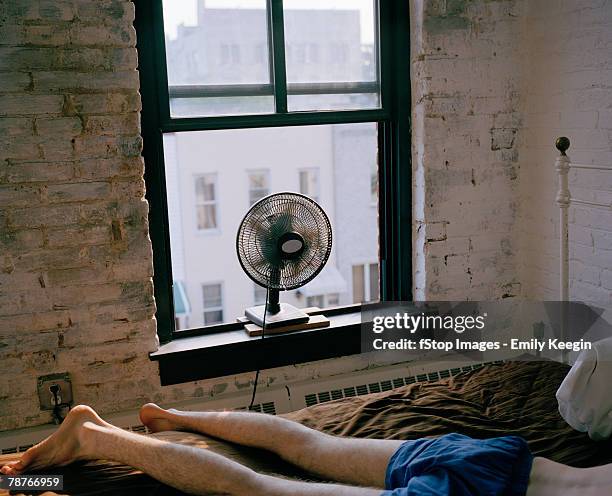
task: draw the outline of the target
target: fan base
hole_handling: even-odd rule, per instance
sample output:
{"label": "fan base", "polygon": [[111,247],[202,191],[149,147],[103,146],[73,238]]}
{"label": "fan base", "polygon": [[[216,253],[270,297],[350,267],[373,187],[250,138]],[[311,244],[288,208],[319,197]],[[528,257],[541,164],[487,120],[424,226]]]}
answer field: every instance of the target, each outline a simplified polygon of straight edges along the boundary
{"label": "fan base", "polygon": [[[304,312],[289,304],[285,303],[280,303],[280,311],[274,314],[267,312],[265,320],[266,328],[271,328],[306,322],[309,320],[309,316]],[[259,326],[263,326],[263,319],[265,307],[264,305],[253,307],[245,309],[245,315],[250,321]]]}

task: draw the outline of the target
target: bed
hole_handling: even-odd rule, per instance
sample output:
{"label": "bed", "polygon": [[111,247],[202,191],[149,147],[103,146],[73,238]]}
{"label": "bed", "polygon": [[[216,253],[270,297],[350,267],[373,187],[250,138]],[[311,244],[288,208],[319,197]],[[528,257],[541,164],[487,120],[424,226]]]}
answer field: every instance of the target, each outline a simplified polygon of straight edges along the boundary
{"label": "bed", "polygon": [[[574,466],[583,467],[612,463],[612,441],[594,442],[587,435],[573,430],[560,416],[556,409],[555,393],[570,367],[561,363],[537,361],[493,364],[440,381],[419,383],[384,392],[343,399],[317,405],[284,415],[303,424],[331,434],[369,438],[410,439],[456,432],[479,438],[516,434],[525,438],[536,456],[542,456]],[[76,464],[46,472],[64,474],[65,490],[60,493],[45,493],[46,496],[58,494],[81,495],[175,495],[182,494],[127,466],[103,461]],[[269,453],[241,447],[196,434],[168,432],[152,435],[160,438],[213,450],[247,465],[261,472],[308,480],[313,478],[295,469]],[[13,455],[3,455],[0,459],[9,460]]]}

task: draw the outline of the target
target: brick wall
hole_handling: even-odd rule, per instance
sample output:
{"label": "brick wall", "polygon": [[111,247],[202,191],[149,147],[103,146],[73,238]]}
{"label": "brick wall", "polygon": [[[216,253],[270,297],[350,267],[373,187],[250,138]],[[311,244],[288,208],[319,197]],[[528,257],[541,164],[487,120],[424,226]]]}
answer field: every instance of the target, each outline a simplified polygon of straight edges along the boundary
{"label": "brick wall", "polygon": [[156,347],[152,287],[151,249],[148,233],[139,124],[140,103],[132,3],[123,1],[28,1],[1,2],[0,11],[0,375],[0,429],[47,422],[50,415],[39,412],[35,378],[46,373],[70,371],[78,401],[100,405],[113,399],[120,408],[132,396],[143,398],[153,389],[146,352]]}
{"label": "brick wall", "polygon": [[521,120],[519,104],[522,69],[520,48],[523,2],[516,0],[498,1],[418,0],[412,3],[413,158],[415,190],[415,298],[432,300],[493,299],[520,294],[517,230],[518,210],[517,198],[519,169],[518,136]]}
{"label": "brick wall", "polygon": [[[559,215],[555,200],[557,188],[557,176],[553,166],[558,154],[554,148],[554,141],[559,136],[568,136],[572,142],[568,154],[573,162],[612,166],[612,2],[601,0],[576,0],[562,2],[552,1],[529,2],[525,26],[525,57],[528,67],[524,88],[524,126],[520,151],[523,218],[523,277],[526,297],[554,300],[559,297]],[[570,209],[570,296],[575,300],[612,301],[612,211],[573,205]],[[608,171],[581,171],[570,174],[570,189],[575,198],[612,204],[612,173]]]}

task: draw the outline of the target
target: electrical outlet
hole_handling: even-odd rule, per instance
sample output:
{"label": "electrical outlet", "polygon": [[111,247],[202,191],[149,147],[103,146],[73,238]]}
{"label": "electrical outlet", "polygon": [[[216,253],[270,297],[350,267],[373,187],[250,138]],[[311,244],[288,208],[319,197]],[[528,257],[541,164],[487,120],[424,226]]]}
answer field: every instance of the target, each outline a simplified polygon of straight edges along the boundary
{"label": "electrical outlet", "polygon": [[68,406],[72,404],[73,398],[71,382],[70,377],[68,373],[58,373],[38,377],[37,386],[40,405],[41,410],[53,410],[55,405],[54,400],[54,392],[56,393],[60,405],[64,406]]}

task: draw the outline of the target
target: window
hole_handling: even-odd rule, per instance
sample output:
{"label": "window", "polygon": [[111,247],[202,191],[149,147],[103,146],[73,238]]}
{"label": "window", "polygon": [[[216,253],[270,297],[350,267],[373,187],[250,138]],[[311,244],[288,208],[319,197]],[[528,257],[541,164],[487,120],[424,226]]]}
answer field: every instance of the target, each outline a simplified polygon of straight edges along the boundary
{"label": "window", "polygon": [[218,324],[223,322],[223,307],[222,284],[218,283],[213,284],[207,284],[202,286],[203,302],[203,324],[206,325]]}
{"label": "window", "polygon": [[252,205],[261,199],[270,194],[269,179],[269,171],[252,171],[248,173],[249,189],[249,205]]}
{"label": "window", "polygon": [[308,296],[307,299],[306,307],[314,307],[323,308],[337,306],[339,303],[339,293],[329,293],[331,294],[324,295]]}
{"label": "window", "polygon": [[[196,329],[217,322],[232,322],[255,302],[263,301],[262,294],[245,275],[235,256],[235,231],[250,205],[267,194],[284,190],[299,191],[317,200],[328,214],[334,231],[334,251],[324,270],[304,287],[281,294],[281,300],[304,308],[310,298],[323,297],[323,306],[351,304],[358,288],[353,286],[355,260],[373,261],[362,267],[360,299],[410,299],[410,184],[410,120],[408,10],[406,2],[366,0],[329,0],[321,3],[304,0],[184,0],[185,9],[172,0],[155,0],[135,4],[142,102],[142,128],[150,222],[154,256],[158,331],[161,343],[180,336],[184,325]],[[176,320],[172,288],[173,279],[183,281],[190,311]],[[378,259],[384,259],[383,272],[378,277]],[[224,287],[232,287],[231,297],[223,298]],[[214,231],[214,236],[197,236],[202,231]],[[217,281],[202,286],[201,281]]]}
{"label": "window", "polygon": [[309,197],[318,202],[319,200],[319,170],[315,168],[311,168],[309,169],[303,169],[299,171],[299,192]]}
{"label": "window", "polygon": [[195,182],[196,186],[196,198],[195,202],[197,223],[199,231],[204,231],[217,228],[217,212],[216,187],[216,182],[217,176],[214,174],[207,174],[196,178]]}
{"label": "window", "polygon": [[353,302],[358,303],[371,302],[379,300],[379,270],[377,262],[369,264],[353,265],[352,270],[352,280]]}
{"label": "window", "polygon": [[240,47],[236,44],[221,44],[220,65],[235,64],[240,64]]}
{"label": "window", "polygon": [[195,182],[196,188],[196,199],[195,203],[197,215],[196,217],[198,230],[211,230],[217,228],[217,214],[216,191],[216,174],[207,174],[196,178]]}

